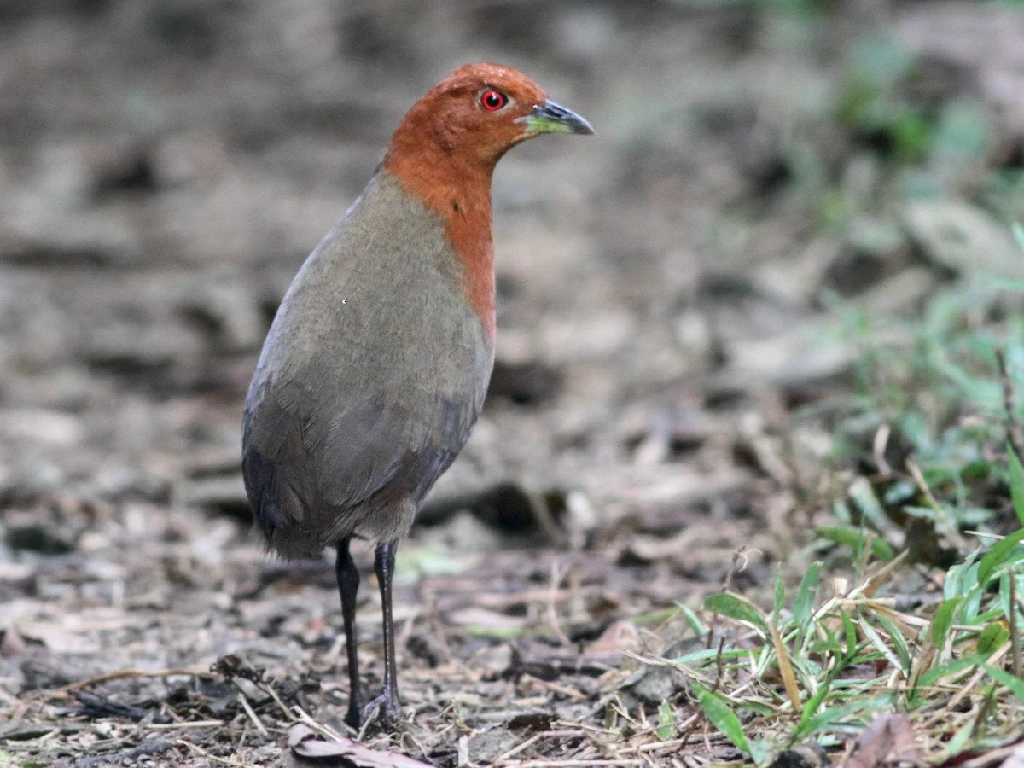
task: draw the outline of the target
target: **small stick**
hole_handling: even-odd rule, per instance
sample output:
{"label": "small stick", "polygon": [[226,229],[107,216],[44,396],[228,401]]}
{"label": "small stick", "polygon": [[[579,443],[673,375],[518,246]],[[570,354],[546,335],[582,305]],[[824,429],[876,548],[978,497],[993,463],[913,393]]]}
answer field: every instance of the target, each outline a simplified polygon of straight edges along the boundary
{"label": "small stick", "polygon": [[1009,579],[1010,601],[1010,615],[1008,616],[1010,637],[1012,650],[1012,661],[1015,676],[1020,680],[1022,673],[1022,656],[1021,641],[1017,619],[1017,600],[1016,579],[1015,574],[1011,573]]}
{"label": "small stick", "polygon": [[591,759],[587,760],[570,759],[566,760],[538,760],[514,763],[508,763],[509,768],[587,768],[591,766],[598,768],[605,766],[643,766],[645,761],[638,759]]}
{"label": "small stick", "polygon": [[929,505],[935,512],[938,518],[943,524],[945,532],[954,543],[960,548],[965,547],[965,542],[956,525],[951,522],[946,512],[942,507],[928,485],[920,469],[914,461],[908,459],[906,463],[907,468],[919,489],[925,497]]}
{"label": "small stick", "polygon": [[133,678],[159,678],[183,676],[196,676],[211,677],[209,671],[201,668],[181,668],[155,671],[151,671],[132,669],[125,669],[106,673],[54,689],[55,692],[65,692],[95,685],[113,680]]}
{"label": "small stick", "polygon": [[568,698],[578,701],[587,699],[587,696],[577,690],[532,676],[527,674],[532,684],[545,689],[565,696]]}
{"label": "small stick", "polygon": [[151,724],[146,726],[149,730],[160,731],[219,727],[225,725],[225,722],[220,720],[206,720],[202,721],[197,721],[160,724]]}
{"label": "small stick", "polygon": [[[745,545],[743,545],[733,552],[731,563],[723,582],[722,590],[726,592],[730,590],[732,580],[734,573],[744,570],[748,562],[748,558]],[[713,647],[715,634],[719,619],[719,613],[713,613],[709,627],[706,644],[706,648],[710,650]]]}
{"label": "small stick", "polygon": [[522,752],[540,740],[545,735],[542,733],[537,733],[527,739],[518,745],[510,749],[494,760],[493,765],[498,766],[504,765],[508,759]]}
{"label": "small stick", "polygon": [[209,760],[225,765],[231,766],[234,768],[256,768],[255,764],[239,762],[231,759],[218,757],[210,753],[206,750],[193,743],[184,740],[180,740],[175,743],[184,746],[192,750]]}
{"label": "small stick", "polygon": [[[1024,434],[1017,416],[1015,387],[1008,368],[1005,349],[999,348],[995,351],[1003,393],[1003,397],[1007,420],[1007,437],[1010,448],[1015,454],[1018,461],[1024,463]],[[1020,679],[1022,672],[1022,651],[1018,625],[1016,619],[1016,579],[1011,572],[1010,579],[1010,615],[1008,616],[1014,674]]]}
{"label": "small stick", "polygon": [[274,689],[272,683],[268,682],[262,683],[254,683],[259,689],[267,693],[277,704],[286,717],[290,722],[294,722],[296,718],[295,714],[286,706]]}
{"label": "small stick", "polygon": [[238,691],[238,697],[241,704],[247,715],[260,734],[265,737],[268,737],[268,732],[259,719],[249,703],[247,698],[242,691]]}
{"label": "small stick", "polygon": [[559,592],[559,586],[562,579],[563,575],[556,559],[552,559],[550,571],[550,584],[546,602],[547,604],[548,621],[558,640],[563,644],[570,647],[573,645],[571,641],[560,626],[557,616],[556,600],[556,596]]}
{"label": "small stick", "polygon": [[[295,713],[300,721],[322,736],[329,740],[343,742],[347,739],[331,727],[316,721],[306,712],[301,707],[295,706]],[[291,717],[294,721],[295,716]]]}
{"label": "small stick", "polygon": [[998,367],[1000,380],[1002,384],[1004,405],[1007,416],[1007,439],[1018,460],[1024,463],[1024,432],[1017,417],[1016,400],[1016,394],[1013,381],[1010,377],[1004,349],[1000,348],[995,351]]}
{"label": "small stick", "polygon": [[885,478],[893,476],[893,471],[885,457],[885,452],[891,433],[891,427],[887,424],[883,424],[878,429],[875,434],[873,442],[873,454],[876,465],[880,474]]}
{"label": "small stick", "polygon": [[81,767],[107,765],[124,765],[138,757],[157,755],[174,748],[174,744],[170,742],[160,741],[151,743],[146,743],[140,746],[117,753],[108,753],[78,760],[77,765]]}

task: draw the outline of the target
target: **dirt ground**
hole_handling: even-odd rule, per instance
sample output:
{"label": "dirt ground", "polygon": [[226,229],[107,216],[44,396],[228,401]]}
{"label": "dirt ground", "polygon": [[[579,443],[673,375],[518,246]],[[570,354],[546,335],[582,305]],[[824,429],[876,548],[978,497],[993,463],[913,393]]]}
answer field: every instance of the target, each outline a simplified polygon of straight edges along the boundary
{"label": "dirt ground", "polygon": [[[913,306],[963,265],[929,241],[931,213],[915,211],[881,259],[865,257],[862,243],[892,230],[820,227],[821,180],[842,178],[851,195],[873,195],[884,172],[865,158],[870,139],[842,129],[834,118],[853,44],[883,30],[927,64],[907,98],[980,103],[997,132],[984,166],[1019,163],[1024,139],[1024,28],[1018,11],[994,5],[868,1],[770,11],[744,2],[444,2],[292,0],[270,4],[181,0],[7,0],[0,10],[0,757],[18,765],[280,765],[295,708],[338,730],[348,700],[332,562],[279,564],[266,556],[252,528],[238,465],[241,401],[272,312],[301,261],[362,189],[404,109],[454,65],[483,58],[520,67],[598,128],[591,140],[545,139],[515,149],[499,166],[494,187],[499,306],[498,364],[487,407],[464,454],[436,488],[411,539],[401,548],[397,605],[403,706],[409,722],[390,743],[408,755],[440,764],[702,764],[739,755],[718,736],[625,752],[604,727],[611,706],[650,717],[674,683],[644,681],[630,652],[662,653],[685,634],[674,607],[724,587],[755,591],[769,582],[779,561],[799,570],[802,537],[821,510],[794,502],[827,447],[827,432],[807,429],[793,449],[790,412],[846,387],[854,348],[840,338],[820,298],[823,288],[857,298],[880,313]],[[379,606],[368,552],[361,551],[360,652],[371,691],[381,677]],[[964,187],[950,184],[943,205],[968,201]],[[819,163],[810,170],[798,160],[809,146]]]}

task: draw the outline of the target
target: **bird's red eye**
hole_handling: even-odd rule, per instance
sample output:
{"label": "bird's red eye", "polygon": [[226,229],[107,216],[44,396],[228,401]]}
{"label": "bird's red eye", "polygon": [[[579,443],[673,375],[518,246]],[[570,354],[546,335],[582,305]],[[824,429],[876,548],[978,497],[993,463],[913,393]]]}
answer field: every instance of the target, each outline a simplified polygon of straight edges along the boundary
{"label": "bird's red eye", "polygon": [[493,89],[486,89],[480,96],[479,101],[481,106],[488,111],[498,111],[508,103],[507,97],[503,94]]}

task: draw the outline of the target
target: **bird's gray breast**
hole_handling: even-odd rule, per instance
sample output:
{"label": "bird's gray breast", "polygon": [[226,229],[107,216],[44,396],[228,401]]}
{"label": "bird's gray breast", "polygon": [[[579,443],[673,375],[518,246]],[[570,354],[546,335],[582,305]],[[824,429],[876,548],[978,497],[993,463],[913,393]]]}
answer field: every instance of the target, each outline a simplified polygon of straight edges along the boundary
{"label": "bird's gray breast", "polygon": [[357,533],[377,537],[390,510],[414,508],[463,446],[482,405],[493,359],[481,320],[468,305],[461,268],[438,217],[404,193],[396,181],[381,173],[370,184],[361,198],[312,253],[289,288],[266,339],[248,395],[243,430],[243,462],[250,499],[271,545],[287,553],[287,536],[316,541]]}

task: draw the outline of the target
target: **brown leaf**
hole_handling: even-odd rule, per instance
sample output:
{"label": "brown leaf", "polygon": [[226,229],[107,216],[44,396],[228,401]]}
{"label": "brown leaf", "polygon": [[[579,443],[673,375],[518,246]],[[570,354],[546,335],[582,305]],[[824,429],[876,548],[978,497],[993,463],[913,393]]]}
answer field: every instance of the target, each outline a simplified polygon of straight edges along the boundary
{"label": "brown leaf", "polygon": [[310,727],[302,723],[291,726],[288,733],[288,751],[286,765],[290,768],[423,768],[430,765],[399,753],[382,751],[371,749],[353,740],[326,740]]}
{"label": "brown leaf", "polygon": [[626,651],[636,651],[640,650],[637,627],[629,621],[619,620],[611,623],[598,638],[587,646],[587,655],[611,657]]}
{"label": "brown leaf", "polygon": [[916,735],[908,718],[904,713],[894,714],[878,714],[861,735],[853,752],[843,764],[843,768],[879,768],[883,766],[922,766],[923,762],[916,740]]}
{"label": "brown leaf", "polygon": [[1002,768],[1024,768],[1024,744],[1018,744],[1012,748],[1012,751],[1002,765]]}

